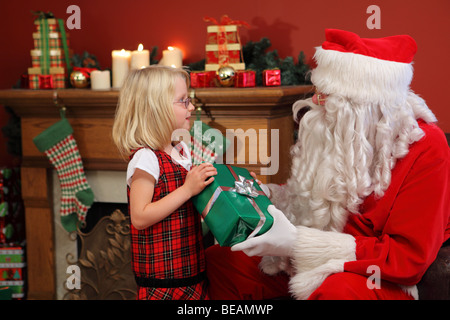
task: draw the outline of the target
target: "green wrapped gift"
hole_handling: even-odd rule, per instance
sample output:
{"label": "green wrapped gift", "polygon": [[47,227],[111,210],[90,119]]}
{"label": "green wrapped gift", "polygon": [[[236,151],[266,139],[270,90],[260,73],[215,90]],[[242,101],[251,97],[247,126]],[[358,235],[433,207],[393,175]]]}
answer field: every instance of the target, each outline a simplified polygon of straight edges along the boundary
{"label": "green wrapped gift", "polygon": [[214,178],[214,182],[209,185],[199,194],[192,199],[195,207],[203,217],[205,222],[218,242],[222,246],[230,246],[243,241],[248,238],[262,234],[269,230],[273,223],[273,217],[268,213],[267,209],[271,202],[251,176],[246,169],[223,164],[213,164],[218,173]]}

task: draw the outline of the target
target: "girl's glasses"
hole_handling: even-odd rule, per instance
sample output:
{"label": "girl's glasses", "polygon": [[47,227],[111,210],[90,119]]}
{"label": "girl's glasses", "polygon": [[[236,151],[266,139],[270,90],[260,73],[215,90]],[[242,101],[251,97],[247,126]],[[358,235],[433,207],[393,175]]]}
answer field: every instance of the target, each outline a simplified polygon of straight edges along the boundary
{"label": "girl's glasses", "polygon": [[188,109],[190,104],[192,100],[192,99],[188,97],[189,98],[184,99],[186,100],[174,101],[174,103],[183,103],[186,109]]}

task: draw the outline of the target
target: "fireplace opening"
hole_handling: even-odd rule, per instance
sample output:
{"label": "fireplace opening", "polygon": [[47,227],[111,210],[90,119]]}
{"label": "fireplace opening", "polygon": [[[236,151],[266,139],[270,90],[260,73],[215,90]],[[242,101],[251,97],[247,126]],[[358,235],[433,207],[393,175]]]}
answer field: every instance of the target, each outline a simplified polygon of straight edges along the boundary
{"label": "fireplace opening", "polygon": [[109,217],[114,211],[119,210],[126,218],[128,208],[126,203],[121,203],[99,202],[94,202],[87,212],[86,218],[86,222],[84,226],[85,227],[81,227],[77,235],[77,248],[78,256],[80,256],[81,250],[81,235],[90,233],[97,224],[102,218]]}
{"label": "fireplace opening", "polygon": [[76,262],[79,271],[79,281],[77,286],[75,279],[63,299],[73,300],[134,300],[136,296],[136,285],[131,266],[130,237],[130,224],[127,214],[127,203],[111,203],[95,202],[87,213],[85,227],[77,230],[76,235],[78,258]]}

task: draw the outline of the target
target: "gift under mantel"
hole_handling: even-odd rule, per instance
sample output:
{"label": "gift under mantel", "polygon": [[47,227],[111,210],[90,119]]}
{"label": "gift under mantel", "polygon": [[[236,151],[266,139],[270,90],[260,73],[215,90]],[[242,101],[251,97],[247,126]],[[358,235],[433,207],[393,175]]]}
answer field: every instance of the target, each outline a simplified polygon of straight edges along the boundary
{"label": "gift under mantel", "polygon": [[[66,116],[74,130],[73,134],[78,146],[85,170],[105,172],[112,171],[121,172],[126,170],[126,160],[121,157],[112,141],[111,132],[119,91],[115,90],[97,91],[84,89],[30,90],[13,89],[0,91],[0,105],[11,107],[21,119],[22,147],[22,196],[25,205],[27,248],[27,271],[28,299],[54,299],[56,295],[56,287],[62,284],[55,281],[54,206],[52,192],[52,167],[45,155],[38,150],[33,142],[33,138],[59,120],[61,107],[64,107]],[[202,111],[200,119],[225,134],[227,129],[231,129],[235,134],[233,165],[244,167],[256,173],[259,179],[266,183],[284,183],[288,177],[290,164],[289,150],[294,141],[294,125],[292,114],[292,105],[295,101],[311,94],[313,90],[312,86],[288,86],[282,87],[228,88],[209,88],[191,89],[191,94],[197,107],[201,107]],[[268,175],[261,175],[272,165],[261,159],[261,154],[273,157],[274,150],[278,150],[277,169],[275,173]],[[266,149],[262,151],[250,148],[252,143],[249,133],[256,132],[258,136],[257,143],[261,149],[261,141]],[[277,130],[277,140],[270,139],[272,130]],[[239,163],[240,157],[244,158],[245,162]]]}

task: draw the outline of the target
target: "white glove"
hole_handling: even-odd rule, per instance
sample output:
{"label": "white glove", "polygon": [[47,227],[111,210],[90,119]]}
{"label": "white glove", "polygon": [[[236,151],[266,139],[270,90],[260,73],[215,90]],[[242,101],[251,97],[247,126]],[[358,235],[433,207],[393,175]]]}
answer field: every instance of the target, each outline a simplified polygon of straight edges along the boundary
{"label": "white glove", "polygon": [[268,207],[268,212],[273,216],[274,220],[272,227],[265,233],[259,236],[248,239],[231,247],[231,251],[242,251],[249,256],[281,256],[290,257],[292,254],[292,249],[296,239],[297,231],[296,227],[286,218],[283,212],[277,209],[273,204]]}

